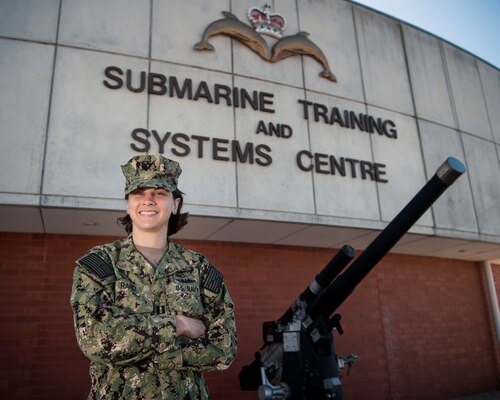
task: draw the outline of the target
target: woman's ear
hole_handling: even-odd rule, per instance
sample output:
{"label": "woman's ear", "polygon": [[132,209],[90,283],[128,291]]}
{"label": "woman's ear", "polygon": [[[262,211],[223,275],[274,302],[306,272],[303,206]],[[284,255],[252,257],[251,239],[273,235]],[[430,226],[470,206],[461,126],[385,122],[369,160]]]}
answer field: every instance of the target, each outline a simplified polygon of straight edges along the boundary
{"label": "woman's ear", "polygon": [[174,199],[175,206],[173,210],[173,214],[176,214],[181,200],[180,198],[175,198],[177,199]]}

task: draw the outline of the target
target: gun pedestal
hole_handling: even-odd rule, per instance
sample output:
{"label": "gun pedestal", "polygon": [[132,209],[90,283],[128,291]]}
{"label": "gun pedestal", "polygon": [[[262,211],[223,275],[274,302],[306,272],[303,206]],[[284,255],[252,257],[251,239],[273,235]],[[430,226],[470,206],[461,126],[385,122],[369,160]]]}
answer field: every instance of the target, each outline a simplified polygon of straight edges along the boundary
{"label": "gun pedestal", "polygon": [[290,394],[290,389],[286,383],[282,383],[277,386],[271,384],[268,379],[266,374],[265,367],[260,368],[262,383],[258,389],[258,400],[269,400],[284,399],[288,399]]}
{"label": "gun pedestal", "polygon": [[[307,326],[298,320],[292,321],[279,320],[274,323],[277,334],[273,335],[280,342],[270,343],[256,356],[255,362],[240,371],[240,382],[244,381],[248,385],[242,390],[258,390],[258,400],[282,400],[332,399],[341,400],[343,397],[339,371],[332,333],[324,319],[319,319]],[[248,386],[252,377],[258,369],[262,382],[259,386],[253,379],[253,389]],[[270,329],[271,323],[267,323],[266,331]]]}

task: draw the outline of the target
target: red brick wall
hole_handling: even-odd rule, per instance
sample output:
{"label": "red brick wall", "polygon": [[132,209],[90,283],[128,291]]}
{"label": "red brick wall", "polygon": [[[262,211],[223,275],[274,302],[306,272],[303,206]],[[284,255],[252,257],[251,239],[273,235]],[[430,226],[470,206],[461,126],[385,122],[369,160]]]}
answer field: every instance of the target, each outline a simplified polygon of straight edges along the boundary
{"label": "red brick wall", "polygon": [[[357,288],[355,292],[340,308],[345,335],[335,337],[338,354],[358,353],[360,358],[344,381],[346,399],[444,399],[500,389],[498,355],[491,319],[491,312],[480,266],[470,262],[397,255],[388,255]],[[0,375],[0,392],[5,399],[84,399],[89,389],[88,361],[78,349],[73,331],[69,301],[74,260],[95,244],[109,242],[113,238],[99,237],[0,233],[0,353],[3,359]],[[183,241],[186,246],[203,253],[222,271],[236,306],[239,348],[236,360],[228,371],[208,374],[207,379],[214,399],[257,399],[256,392],[240,393],[237,376],[242,366],[252,361],[254,352],[261,347],[261,322],[278,318],[296,297],[334,254],[333,250],[282,246]],[[495,266],[493,271],[498,279],[500,267]]]}

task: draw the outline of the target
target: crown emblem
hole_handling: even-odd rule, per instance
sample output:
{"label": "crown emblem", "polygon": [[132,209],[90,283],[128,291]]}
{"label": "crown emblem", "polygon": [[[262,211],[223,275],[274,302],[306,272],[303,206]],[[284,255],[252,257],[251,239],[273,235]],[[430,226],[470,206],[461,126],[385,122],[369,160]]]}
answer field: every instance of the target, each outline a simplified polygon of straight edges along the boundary
{"label": "crown emblem", "polygon": [[256,32],[269,35],[279,39],[286,28],[287,23],[285,17],[278,13],[271,13],[271,6],[266,3],[263,9],[256,7],[252,7],[248,9],[247,14],[248,18],[253,26],[253,27]]}

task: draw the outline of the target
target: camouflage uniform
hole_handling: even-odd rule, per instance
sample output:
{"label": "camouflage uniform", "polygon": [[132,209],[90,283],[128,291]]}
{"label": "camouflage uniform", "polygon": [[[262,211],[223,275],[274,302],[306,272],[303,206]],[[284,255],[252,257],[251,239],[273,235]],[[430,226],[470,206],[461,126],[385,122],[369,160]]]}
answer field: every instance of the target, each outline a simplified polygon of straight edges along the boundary
{"label": "camouflage uniform", "polygon": [[[91,249],[89,253],[78,260],[74,275],[71,298],[76,336],[82,350],[91,360],[90,371],[92,386],[89,399],[209,399],[209,394],[201,372],[228,368],[234,358],[237,346],[233,304],[221,275],[204,256],[168,241],[168,248],[156,268],[137,250],[130,235],[128,238]],[[140,155],[133,158],[121,168],[126,180],[125,196],[140,188],[162,188],[171,192],[176,190],[181,168],[177,162],[158,155]],[[176,314],[202,320],[206,328],[206,334],[196,339],[176,335]]]}
{"label": "camouflage uniform", "polygon": [[[202,255],[186,249],[169,241],[167,250],[156,270],[135,247],[131,237],[105,245],[94,247],[88,254],[77,261],[71,298],[77,340],[82,350],[91,360],[90,373],[92,381],[92,389],[88,399],[209,399],[209,394],[201,372],[226,369],[233,360],[236,350],[236,334],[232,300],[222,280],[222,275]],[[175,317],[177,313],[202,320],[207,328],[206,335],[193,340],[186,337],[176,337],[176,326]]]}

